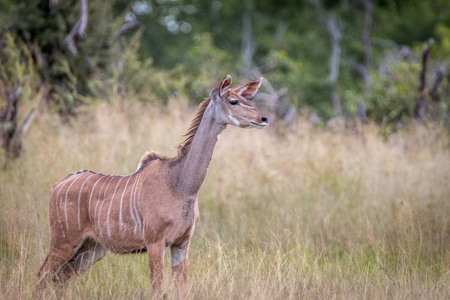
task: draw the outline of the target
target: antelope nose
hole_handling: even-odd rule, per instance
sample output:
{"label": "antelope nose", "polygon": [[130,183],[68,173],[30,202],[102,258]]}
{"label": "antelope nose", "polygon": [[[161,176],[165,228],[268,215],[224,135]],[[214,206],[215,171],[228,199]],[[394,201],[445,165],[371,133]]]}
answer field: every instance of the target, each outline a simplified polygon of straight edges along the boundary
{"label": "antelope nose", "polygon": [[269,122],[269,117],[265,116],[262,117],[262,122],[267,123]]}

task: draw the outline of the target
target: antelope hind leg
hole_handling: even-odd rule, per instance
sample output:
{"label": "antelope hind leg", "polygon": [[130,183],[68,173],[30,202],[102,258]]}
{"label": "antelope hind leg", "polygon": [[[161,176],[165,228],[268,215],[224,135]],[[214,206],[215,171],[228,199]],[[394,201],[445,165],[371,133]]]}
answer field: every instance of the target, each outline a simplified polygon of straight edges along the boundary
{"label": "antelope hind leg", "polygon": [[38,295],[44,287],[60,268],[68,261],[72,258],[74,251],[70,244],[65,244],[57,248],[51,246],[50,250],[38,272],[36,277],[36,281],[35,290]]}
{"label": "antelope hind leg", "polygon": [[91,238],[86,238],[82,243],[82,244],[71,259],[65,264],[61,268],[56,276],[59,283],[64,284],[66,283],[75,276],[80,274],[88,269],[105,256],[108,250],[95,240]]}

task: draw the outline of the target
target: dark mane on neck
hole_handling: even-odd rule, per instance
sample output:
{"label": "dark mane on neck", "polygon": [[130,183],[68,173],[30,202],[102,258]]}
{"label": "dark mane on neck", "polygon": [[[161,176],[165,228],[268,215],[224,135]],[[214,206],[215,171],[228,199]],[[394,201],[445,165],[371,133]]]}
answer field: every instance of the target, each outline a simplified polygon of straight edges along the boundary
{"label": "dark mane on neck", "polygon": [[162,156],[158,153],[154,151],[149,151],[151,152],[146,152],[140,161],[136,171],[137,172],[141,171],[150,161],[157,160],[164,160],[167,158],[163,156]]}
{"label": "dark mane on neck", "polygon": [[191,122],[190,126],[187,132],[187,133],[183,135],[187,138],[181,143],[177,146],[178,154],[178,156],[182,156],[188,150],[197,131],[199,126],[207,107],[211,101],[210,98],[208,98],[202,102],[198,107],[198,111],[197,111],[195,116]]}
{"label": "dark mane on neck", "polygon": [[[175,148],[178,150],[178,157],[182,156],[188,150],[197,131],[206,109],[210,102],[210,98],[205,99],[199,106],[195,116],[191,122],[190,126],[187,133],[183,135],[187,138]],[[140,161],[136,172],[140,172],[148,163],[154,160],[167,160],[167,157],[163,156],[158,153],[154,151],[149,151],[151,152],[146,152]]]}

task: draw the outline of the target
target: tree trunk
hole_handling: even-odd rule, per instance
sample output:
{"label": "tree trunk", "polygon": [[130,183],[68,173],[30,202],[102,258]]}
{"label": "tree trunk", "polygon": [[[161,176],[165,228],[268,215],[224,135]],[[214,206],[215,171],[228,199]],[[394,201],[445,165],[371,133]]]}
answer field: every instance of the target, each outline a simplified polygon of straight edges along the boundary
{"label": "tree trunk", "polygon": [[426,72],[428,60],[429,52],[434,43],[434,39],[430,39],[427,44],[423,45],[422,56],[422,69],[420,75],[420,80],[419,84],[418,97],[415,107],[415,117],[422,125],[424,122],[425,116],[427,103],[426,98]]}
{"label": "tree trunk", "polygon": [[364,51],[364,69],[363,73],[364,87],[364,95],[366,98],[369,94],[371,87],[371,75],[370,77],[372,55],[371,48],[371,42],[370,37],[372,21],[373,13],[373,6],[371,0],[361,0],[365,11],[363,29],[362,40]]}
{"label": "tree trunk", "polygon": [[332,93],[332,103],[334,111],[337,116],[340,116],[342,114],[342,110],[340,100],[339,94],[335,89]]}
{"label": "tree trunk", "polygon": [[327,11],[327,27],[330,37],[331,41],[332,49],[330,57],[329,69],[328,80],[333,83],[337,80],[339,73],[339,66],[341,50],[341,44],[340,46],[341,38],[341,34],[335,20],[334,13],[330,11]]}
{"label": "tree trunk", "polygon": [[249,12],[250,0],[244,0],[244,11],[242,17],[242,35],[241,50],[243,62],[242,67],[241,73],[241,77],[244,78],[248,77],[250,70],[252,66],[253,56],[254,52],[252,38],[252,24],[251,17]]}
{"label": "tree trunk", "polygon": [[[371,42],[370,38],[372,21],[373,15],[373,6],[371,0],[360,0],[364,8],[365,13],[363,27],[362,40],[364,51],[364,59],[362,71],[362,75],[364,84],[364,98],[367,98],[369,95],[371,87],[371,74],[370,76],[371,68],[372,53],[371,50]],[[357,104],[358,108],[358,117],[361,124],[364,124],[366,117],[366,107],[365,103],[363,99],[359,99]]]}
{"label": "tree trunk", "polygon": [[277,25],[277,28],[275,34],[274,40],[276,44],[281,44],[283,40],[284,34],[285,34],[288,27],[285,21],[279,21]]}
{"label": "tree trunk", "polygon": [[363,100],[362,99],[358,99],[357,102],[357,116],[360,123],[360,124],[364,124],[366,120],[366,106]]}
{"label": "tree trunk", "polygon": [[330,38],[331,42],[331,49],[329,65],[328,81],[331,83],[333,91],[332,90],[331,100],[335,114],[338,116],[342,114],[341,104],[340,101],[339,94],[336,90],[335,84],[338,78],[339,74],[339,66],[341,54],[341,42],[342,36],[338,26],[335,19],[334,13],[326,8],[324,6],[320,1],[316,0],[308,0],[311,4],[315,6],[321,13],[321,14],[327,16],[325,21]]}
{"label": "tree trunk", "polygon": [[85,32],[86,26],[87,28],[88,12],[88,4],[87,0],[80,0],[81,9],[80,10],[80,18],[66,38],[65,41],[68,47],[70,52],[75,56],[78,52],[76,46],[75,46],[78,41],[78,40],[82,38]]}
{"label": "tree trunk", "polygon": [[11,159],[19,158],[22,148],[22,141],[23,135],[27,130],[34,117],[34,108],[31,108],[27,114],[18,125],[19,105],[19,101],[22,95],[23,84],[27,81],[28,77],[27,75],[21,84],[15,85],[13,92],[10,92],[8,88],[5,89],[8,102],[0,116],[0,135],[1,145],[5,152],[5,158],[4,165],[6,166]]}
{"label": "tree trunk", "polygon": [[338,78],[339,72],[339,66],[341,51],[341,34],[335,20],[334,13],[328,10],[327,15],[327,27],[331,40],[332,44],[332,48],[330,57],[330,61],[328,79],[333,86],[332,98],[332,102],[335,114],[339,116],[342,112],[339,94],[336,90],[335,84]]}

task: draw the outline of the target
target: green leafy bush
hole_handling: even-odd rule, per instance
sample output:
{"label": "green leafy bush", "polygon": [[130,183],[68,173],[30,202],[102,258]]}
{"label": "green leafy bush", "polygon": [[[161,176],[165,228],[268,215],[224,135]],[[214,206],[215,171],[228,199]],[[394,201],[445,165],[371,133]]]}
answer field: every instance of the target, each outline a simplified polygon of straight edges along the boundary
{"label": "green leafy bush", "polygon": [[421,68],[420,64],[416,62],[401,61],[396,64],[392,64],[388,66],[388,71],[384,74],[380,74],[376,72],[372,72],[372,89],[370,94],[366,101],[368,116],[378,122],[387,123],[395,123],[401,121],[405,118],[410,118],[414,116],[414,109],[418,94],[418,78]]}

